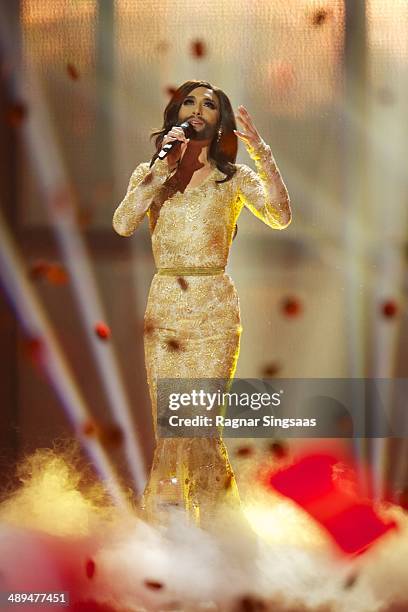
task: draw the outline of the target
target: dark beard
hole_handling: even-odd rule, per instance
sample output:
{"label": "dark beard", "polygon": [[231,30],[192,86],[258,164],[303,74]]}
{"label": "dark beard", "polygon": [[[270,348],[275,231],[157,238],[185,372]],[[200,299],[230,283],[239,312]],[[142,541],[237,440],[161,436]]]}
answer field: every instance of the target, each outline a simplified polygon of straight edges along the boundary
{"label": "dark beard", "polygon": [[193,131],[192,131],[190,136],[189,136],[191,140],[205,140],[209,139],[212,140],[212,139],[215,135],[216,131],[216,127],[205,124],[204,128],[197,131],[196,131],[193,126]]}

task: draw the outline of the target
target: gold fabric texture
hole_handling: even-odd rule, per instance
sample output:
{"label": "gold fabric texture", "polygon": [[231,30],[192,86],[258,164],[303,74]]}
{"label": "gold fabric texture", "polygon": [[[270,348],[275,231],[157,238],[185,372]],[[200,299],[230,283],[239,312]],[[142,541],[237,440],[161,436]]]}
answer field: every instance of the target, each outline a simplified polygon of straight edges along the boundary
{"label": "gold fabric texture", "polygon": [[[212,171],[200,185],[175,194],[164,202],[159,215],[150,226],[154,259],[159,271],[152,280],[144,322],[145,359],[155,430],[157,413],[156,399],[157,379],[162,378],[233,378],[239,353],[241,326],[239,299],[232,279],[220,269],[226,266],[236,222],[244,205],[272,229],[284,229],[290,222],[287,212],[289,197],[268,145],[262,142],[257,149],[246,147],[256,165],[257,173],[245,165],[237,164],[237,171],[230,181],[216,184],[226,176],[214,166]],[[200,438],[158,438],[149,481],[144,494],[143,503],[149,518],[157,515],[165,504],[175,504],[187,509],[201,525],[207,523],[224,502],[239,504],[236,483],[222,439]],[[169,173],[166,160],[157,160],[151,170],[148,163],[141,163],[132,174],[126,195],[114,214],[112,227],[121,235],[130,237],[146,215],[150,218],[149,205]],[[216,268],[213,274],[194,273],[194,268]],[[173,273],[160,273],[160,269],[172,269]]]}

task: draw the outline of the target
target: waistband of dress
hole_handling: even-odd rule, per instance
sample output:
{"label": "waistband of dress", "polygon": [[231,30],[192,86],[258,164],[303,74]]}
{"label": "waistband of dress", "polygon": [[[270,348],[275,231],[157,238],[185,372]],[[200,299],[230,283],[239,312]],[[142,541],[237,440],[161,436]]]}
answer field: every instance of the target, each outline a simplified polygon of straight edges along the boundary
{"label": "waistband of dress", "polygon": [[223,274],[225,271],[225,266],[223,267],[188,267],[166,268],[157,268],[157,274],[161,275],[180,276],[193,276],[210,275]]}

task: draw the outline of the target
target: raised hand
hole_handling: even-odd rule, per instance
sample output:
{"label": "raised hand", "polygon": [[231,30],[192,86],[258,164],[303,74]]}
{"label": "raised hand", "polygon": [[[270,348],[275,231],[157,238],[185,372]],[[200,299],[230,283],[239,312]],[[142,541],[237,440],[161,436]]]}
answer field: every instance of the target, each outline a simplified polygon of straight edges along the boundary
{"label": "raised hand", "polygon": [[262,142],[262,138],[257,130],[251,117],[248,112],[244,106],[240,105],[237,111],[236,118],[240,123],[245,131],[234,130],[234,132],[245,144],[249,144],[251,147],[255,148]]}

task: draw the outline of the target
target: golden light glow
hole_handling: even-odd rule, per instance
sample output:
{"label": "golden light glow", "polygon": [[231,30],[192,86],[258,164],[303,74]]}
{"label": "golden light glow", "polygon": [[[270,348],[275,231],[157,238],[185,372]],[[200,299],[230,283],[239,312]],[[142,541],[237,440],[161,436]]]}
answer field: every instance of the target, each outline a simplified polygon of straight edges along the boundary
{"label": "golden light glow", "polygon": [[244,512],[254,531],[265,541],[276,544],[299,546],[310,548],[328,547],[330,541],[329,537],[307,513],[298,508],[294,503],[279,496],[271,493],[244,506]]}

